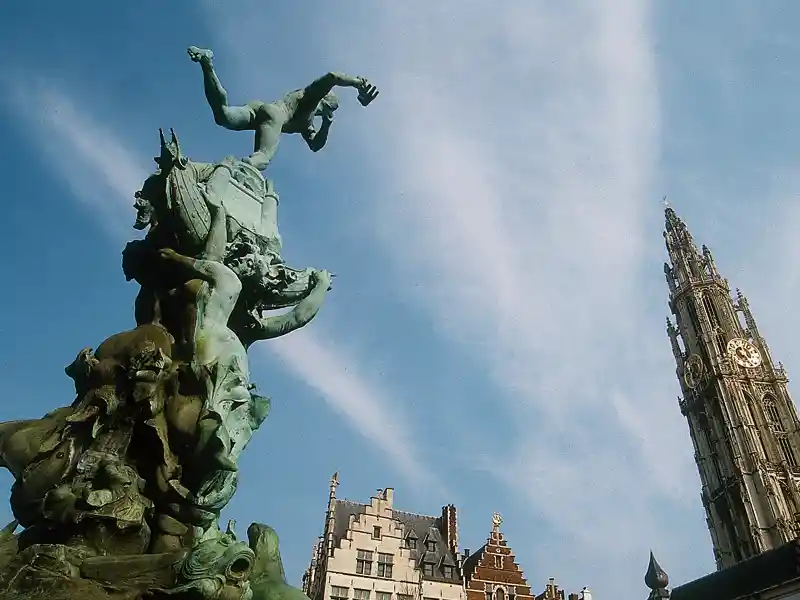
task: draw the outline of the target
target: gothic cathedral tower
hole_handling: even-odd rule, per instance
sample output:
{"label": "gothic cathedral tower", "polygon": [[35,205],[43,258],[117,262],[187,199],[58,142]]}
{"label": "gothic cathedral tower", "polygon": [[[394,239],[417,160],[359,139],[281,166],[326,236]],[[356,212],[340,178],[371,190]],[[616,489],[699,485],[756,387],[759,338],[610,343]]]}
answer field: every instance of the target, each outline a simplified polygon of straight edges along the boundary
{"label": "gothic cathedral tower", "polygon": [[669,305],[676,322],[668,318],[667,325],[683,395],[679,400],[681,412],[687,418],[702,486],[702,496],[718,569],[723,569],[767,550],[783,545],[800,534],[800,422],[787,388],[788,381],[782,365],[773,363],[766,342],[760,335],[747,301],[737,289],[734,301],[726,280],[719,275],[708,247],[698,251],[686,226],[671,208],[667,208],[664,235],[670,262],[664,267],[670,292]]}

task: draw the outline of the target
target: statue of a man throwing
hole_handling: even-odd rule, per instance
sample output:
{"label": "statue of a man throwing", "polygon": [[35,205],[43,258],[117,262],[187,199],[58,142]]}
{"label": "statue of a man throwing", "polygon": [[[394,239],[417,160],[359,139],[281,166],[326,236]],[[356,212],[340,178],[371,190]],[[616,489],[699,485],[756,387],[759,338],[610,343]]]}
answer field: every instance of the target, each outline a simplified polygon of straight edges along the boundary
{"label": "statue of a man throwing", "polygon": [[[338,100],[333,91],[334,86],[357,88],[359,102],[365,107],[378,96],[378,89],[364,78],[331,72],[324,75],[304,88],[291,91],[282,98],[270,103],[255,101],[242,106],[229,106],[226,92],[217,76],[212,63],[213,55],[211,50],[190,46],[187,51],[191,59],[200,64],[203,73],[205,94],[217,124],[233,131],[255,131],[254,152],[244,161],[261,171],[265,170],[275,154],[282,133],[300,134],[313,152],[319,151],[326,143],[334,112],[338,107]],[[315,128],[314,121],[317,116],[321,117],[320,129]]]}

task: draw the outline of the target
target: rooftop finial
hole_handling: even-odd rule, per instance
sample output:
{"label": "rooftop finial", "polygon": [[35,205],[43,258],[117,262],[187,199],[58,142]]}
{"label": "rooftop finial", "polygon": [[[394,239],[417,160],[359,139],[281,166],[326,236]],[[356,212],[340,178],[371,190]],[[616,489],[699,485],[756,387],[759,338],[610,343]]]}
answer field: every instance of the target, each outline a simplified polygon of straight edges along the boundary
{"label": "rooftop finial", "polygon": [[667,599],[671,596],[667,588],[669,584],[669,578],[667,574],[659,564],[651,549],[648,568],[644,580],[646,585],[651,591],[649,598],[650,600],[659,599]]}
{"label": "rooftop finial", "polygon": [[666,195],[662,197],[662,203],[665,208],[670,208],[670,204]]}
{"label": "rooftop finial", "polygon": [[500,526],[502,524],[503,520],[502,516],[497,512],[495,512],[492,517],[492,529],[495,533],[499,532]]}
{"label": "rooftop finial", "polygon": [[336,472],[335,472],[331,478],[330,483],[330,487],[332,492],[335,492],[335,490],[339,485],[339,475],[338,471]]}

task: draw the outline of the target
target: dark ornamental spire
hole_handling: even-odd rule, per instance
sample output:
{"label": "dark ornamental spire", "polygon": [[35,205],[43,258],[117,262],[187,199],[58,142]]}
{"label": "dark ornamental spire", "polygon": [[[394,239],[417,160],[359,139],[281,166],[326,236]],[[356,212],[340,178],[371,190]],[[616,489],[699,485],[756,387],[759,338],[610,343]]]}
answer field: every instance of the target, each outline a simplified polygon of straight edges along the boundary
{"label": "dark ornamental spire", "polygon": [[652,551],[651,550],[650,555],[648,568],[644,580],[646,585],[651,591],[647,600],[652,600],[669,599],[671,594],[668,588],[669,582],[669,578],[667,574],[658,563]]}

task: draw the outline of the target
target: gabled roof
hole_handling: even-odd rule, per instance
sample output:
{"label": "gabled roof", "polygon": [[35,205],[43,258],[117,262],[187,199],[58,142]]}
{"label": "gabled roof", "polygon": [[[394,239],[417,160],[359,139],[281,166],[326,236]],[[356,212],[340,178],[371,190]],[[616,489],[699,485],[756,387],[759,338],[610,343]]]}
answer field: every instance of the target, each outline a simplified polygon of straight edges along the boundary
{"label": "gabled roof", "polygon": [[451,555],[451,553],[446,553],[441,559],[440,566],[449,566],[454,567],[457,565],[456,564]]}

